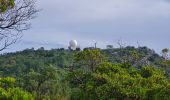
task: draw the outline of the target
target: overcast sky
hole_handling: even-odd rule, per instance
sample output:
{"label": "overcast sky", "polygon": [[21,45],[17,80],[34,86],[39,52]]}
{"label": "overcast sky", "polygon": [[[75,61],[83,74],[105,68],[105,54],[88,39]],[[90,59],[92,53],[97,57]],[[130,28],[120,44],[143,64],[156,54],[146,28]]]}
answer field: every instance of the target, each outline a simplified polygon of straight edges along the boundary
{"label": "overcast sky", "polygon": [[111,44],[117,47],[116,42],[121,39],[126,45],[137,45],[137,41],[141,46],[146,46],[159,52],[165,47],[170,48],[170,4],[169,0],[38,0],[37,4],[38,8],[42,9],[37,18],[32,21],[32,28],[28,31],[24,32],[24,36],[18,43],[11,46],[3,52],[22,50],[26,48],[30,48],[32,47],[36,48],[43,47],[48,48],[46,49],[53,48],[68,47],[68,42],[72,39],[76,39],[81,47],[93,46],[96,41],[99,47],[104,48],[107,44]]}

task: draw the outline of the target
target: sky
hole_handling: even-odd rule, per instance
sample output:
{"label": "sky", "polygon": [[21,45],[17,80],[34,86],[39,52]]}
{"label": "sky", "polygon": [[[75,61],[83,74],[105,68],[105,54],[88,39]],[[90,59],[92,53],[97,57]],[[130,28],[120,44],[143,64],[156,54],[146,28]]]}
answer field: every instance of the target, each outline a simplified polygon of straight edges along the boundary
{"label": "sky", "polygon": [[97,46],[101,48],[105,48],[109,44],[114,46],[118,48],[117,41],[122,40],[125,45],[139,46],[146,46],[154,50],[159,53],[161,49],[166,47],[170,48],[170,13],[170,0],[37,0],[36,6],[41,10],[36,19],[32,20],[32,28],[29,30],[24,32],[22,39],[17,42],[16,44],[12,45],[2,52],[13,52],[25,49],[34,47],[35,48],[43,47],[47,49],[56,48],[67,48],[69,41],[73,39],[77,40],[81,48],[86,47],[94,46],[94,43],[97,42]]}

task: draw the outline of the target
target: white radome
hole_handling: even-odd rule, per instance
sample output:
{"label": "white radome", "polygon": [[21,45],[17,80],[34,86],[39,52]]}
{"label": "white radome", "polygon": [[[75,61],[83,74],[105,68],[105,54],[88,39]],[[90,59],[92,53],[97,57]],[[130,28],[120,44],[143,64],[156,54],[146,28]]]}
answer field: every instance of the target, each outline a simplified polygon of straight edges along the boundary
{"label": "white radome", "polygon": [[76,40],[72,40],[69,42],[69,46],[72,50],[76,50],[77,46],[77,41]]}

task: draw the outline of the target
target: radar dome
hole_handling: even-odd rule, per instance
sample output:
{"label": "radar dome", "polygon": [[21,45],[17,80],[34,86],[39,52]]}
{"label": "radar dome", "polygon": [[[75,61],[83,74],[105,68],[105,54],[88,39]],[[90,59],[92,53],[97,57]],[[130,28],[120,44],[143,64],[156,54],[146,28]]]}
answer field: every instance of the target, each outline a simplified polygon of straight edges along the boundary
{"label": "radar dome", "polygon": [[69,43],[69,45],[70,49],[75,50],[76,50],[77,46],[77,41],[75,40],[71,40]]}

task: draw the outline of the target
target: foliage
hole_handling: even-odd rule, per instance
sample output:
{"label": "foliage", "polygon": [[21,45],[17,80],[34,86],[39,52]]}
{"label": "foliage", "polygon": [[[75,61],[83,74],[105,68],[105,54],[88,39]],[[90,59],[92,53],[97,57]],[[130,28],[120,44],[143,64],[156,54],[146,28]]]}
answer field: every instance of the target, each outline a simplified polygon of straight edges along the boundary
{"label": "foliage", "polygon": [[77,94],[77,92],[80,94],[78,95],[72,95],[72,99],[82,99],[87,98],[91,100],[96,100],[117,99],[145,99],[170,99],[169,93],[168,92],[170,88],[170,84],[168,79],[164,76],[164,72],[153,67],[143,67],[140,71],[135,68],[125,68],[120,65],[108,63],[103,63],[101,66],[97,67],[96,72],[95,72],[91,74],[87,73],[82,73],[80,76],[80,73],[74,72],[71,78],[71,83],[73,87],[73,88],[77,88],[77,85],[80,88],[75,91],[73,91]]}
{"label": "foliage", "polygon": [[0,0],[0,13],[5,12],[5,10],[7,10],[9,8],[13,7],[15,5],[14,0]]}
{"label": "foliage", "polygon": [[8,77],[6,78],[0,78],[0,99],[3,100],[34,100],[34,99],[33,95],[28,92],[27,92],[22,89],[18,87],[14,87],[15,79],[13,78]]}
{"label": "foliage", "polygon": [[[0,80],[0,87],[3,92],[11,99],[14,95],[20,95],[18,94],[26,95],[25,98],[40,100],[44,99],[51,100],[88,100],[86,99],[93,100],[128,99],[132,100],[147,99],[158,99],[169,100],[170,90],[170,84],[168,76],[170,72],[168,70],[170,64],[169,60],[165,60],[160,56],[153,51],[145,47],[134,48],[129,46],[121,49],[117,48],[111,48],[102,50],[93,48],[88,48],[82,51],[72,51],[66,50],[62,48],[60,49],[44,50],[44,48],[40,48],[36,50],[33,48],[24,50],[19,52],[13,53],[4,54],[0,56],[0,74],[3,80]],[[17,97],[17,98],[22,99],[22,97]]]}
{"label": "foliage", "polygon": [[74,59],[75,57],[74,62],[78,63],[82,66],[85,66],[88,71],[93,72],[94,72],[97,66],[100,65],[100,64],[104,59],[102,55],[99,50],[93,49],[95,50],[86,50],[79,52],[76,54],[75,53]]}
{"label": "foliage", "polygon": [[[52,66],[48,66],[43,68],[38,72],[31,68],[29,72],[19,79],[20,82],[18,83],[20,87],[23,84],[23,86],[22,87],[26,89],[28,91],[36,94],[36,99],[40,99],[45,98],[43,99],[48,99],[52,100],[62,98],[68,98],[69,89],[67,84],[68,83],[64,81],[62,74],[64,74],[60,69],[56,69],[56,68]],[[21,82],[22,81],[24,83],[21,83]]]}

